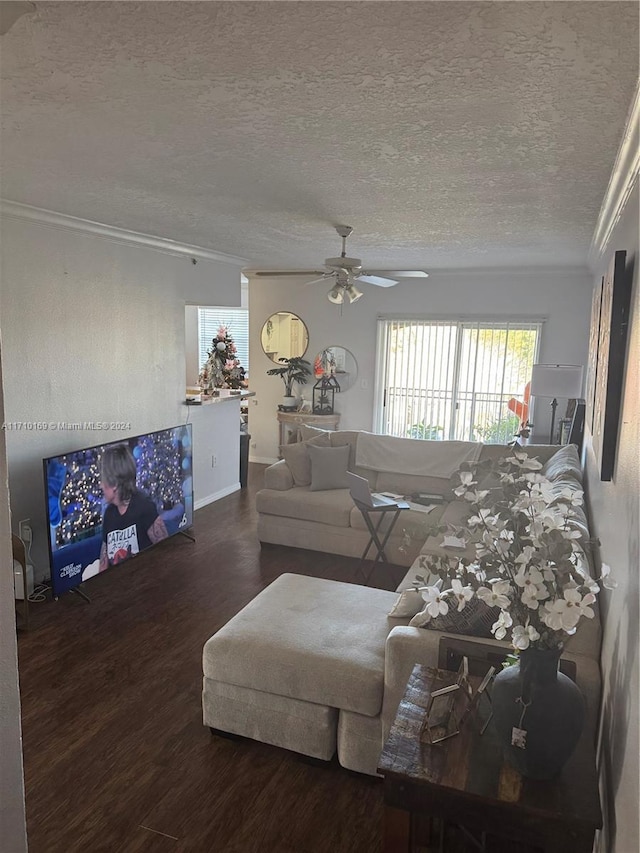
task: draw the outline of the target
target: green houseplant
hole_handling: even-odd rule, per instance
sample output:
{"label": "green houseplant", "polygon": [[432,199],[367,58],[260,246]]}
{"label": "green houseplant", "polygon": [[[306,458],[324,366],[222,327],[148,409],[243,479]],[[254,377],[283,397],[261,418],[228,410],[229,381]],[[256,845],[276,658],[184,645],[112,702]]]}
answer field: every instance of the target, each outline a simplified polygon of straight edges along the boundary
{"label": "green houseplant", "polygon": [[307,378],[311,373],[310,362],[301,357],[286,358],[282,357],[277,360],[281,363],[281,366],[273,368],[267,371],[267,375],[276,375],[281,377],[285,387],[285,394],[282,401],[283,408],[295,408],[296,400],[293,390],[294,382],[301,385],[306,384]]}

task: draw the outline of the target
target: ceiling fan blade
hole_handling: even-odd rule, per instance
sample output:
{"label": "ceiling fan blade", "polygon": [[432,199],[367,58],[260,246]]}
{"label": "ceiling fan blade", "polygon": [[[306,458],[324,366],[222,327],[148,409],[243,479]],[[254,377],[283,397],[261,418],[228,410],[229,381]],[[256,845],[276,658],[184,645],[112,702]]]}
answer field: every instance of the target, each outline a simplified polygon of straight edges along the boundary
{"label": "ceiling fan blade", "polygon": [[260,277],[271,277],[292,276],[323,275],[322,271],[318,270],[308,270],[260,270],[253,272],[253,275]]}
{"label": "ceiling fan blade", "polygon": [[395,278],[426,278],[430,275],[422,270],[388,270],[390,269],[380,270],[372,270],[373,274],[378,274],[378,273]]}
{"label": "ceiling fan blade", "polygon": [[398,283],[396,280],[366,273],[363,273],[353,278],[356,281],[383,287],[392,287]]}
{"label": "ceiling fan blade", "polygon": [[325,273],[325,274],[318,278],[304,283],[305,287],[313,285],[327,281],[333,277],[333,275],[329,273]]}

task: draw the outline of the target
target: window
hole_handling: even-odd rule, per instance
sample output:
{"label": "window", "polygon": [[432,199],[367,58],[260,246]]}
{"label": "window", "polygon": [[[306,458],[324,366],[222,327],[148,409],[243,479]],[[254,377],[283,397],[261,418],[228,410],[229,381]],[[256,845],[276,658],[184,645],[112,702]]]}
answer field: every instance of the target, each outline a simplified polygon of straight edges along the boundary
{"label": "window", "polygon": [[376,429],[382,433],[424,439],[452,439],[506,444],[518,429],[519,419],[507,406],[511,398],[522,400],[525,386],[530,380],[532,367],[537,357],[542,321],[443,320],[439,321],[380,319],[378,325],[378,393],[376,405]]}
{"label": "window", "polygon": [[198,307],[198,316],[199,368],[203,366],[207,359],[213,338],[217,336],[218,329],[221,324],[226,325],[237,349],[237,356],[248,377],[249,373],[249,343],[248,310],[243,308],[211,307]]}

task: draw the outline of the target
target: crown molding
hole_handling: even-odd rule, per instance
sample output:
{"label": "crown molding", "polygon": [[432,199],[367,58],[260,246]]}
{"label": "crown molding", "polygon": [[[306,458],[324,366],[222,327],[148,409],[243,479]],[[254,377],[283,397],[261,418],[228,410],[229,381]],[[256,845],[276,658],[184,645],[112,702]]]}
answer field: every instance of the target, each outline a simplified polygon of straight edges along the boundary
{"label": "crown molding", "polygon": [[640,80],[637,85],[614,166],[597,221],[588,257],[590,266],[593,270],[607,251],[612,234],[638,181],[640,170]]}
{"label": "crown molding", "polygon": [[166,238],[134,231],[88,220],[8,200],[2,199],[0,203],[0,212],[3,217],[29,222],[43,226],[69,231],[88,233],[117,243],[141,246],[177,256],[186,256],[192,258],[222,262],[241,266],[247,263],[247,259],[176,241]]}

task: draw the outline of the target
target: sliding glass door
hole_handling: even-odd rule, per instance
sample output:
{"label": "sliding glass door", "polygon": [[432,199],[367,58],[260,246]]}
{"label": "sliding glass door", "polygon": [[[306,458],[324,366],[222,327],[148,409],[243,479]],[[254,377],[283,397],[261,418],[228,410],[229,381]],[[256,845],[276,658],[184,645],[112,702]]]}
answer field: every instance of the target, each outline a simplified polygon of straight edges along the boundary
{"label": "sliding glass door", "polygon": [[521,401],[537,355],[542,322],[453,320],[380,319],[378,327],[378,393],[376,405],[376,430],[398,436],[438,440],[452,439],[502,443],[510,441],[518,427],[518,419],[506,405],[512,397]]}

